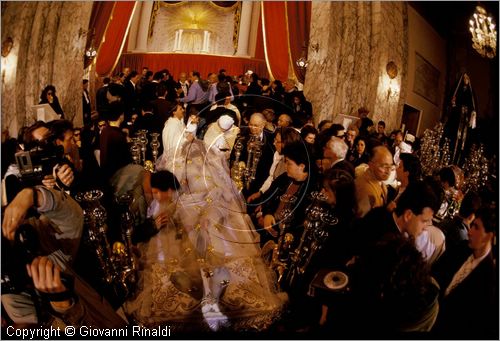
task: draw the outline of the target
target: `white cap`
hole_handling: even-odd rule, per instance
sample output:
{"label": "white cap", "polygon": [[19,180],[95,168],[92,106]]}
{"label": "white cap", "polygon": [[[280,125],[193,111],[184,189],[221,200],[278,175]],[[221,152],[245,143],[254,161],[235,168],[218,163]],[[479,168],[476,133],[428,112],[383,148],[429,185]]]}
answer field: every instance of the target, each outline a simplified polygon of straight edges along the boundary
{"label": "white cap", "polygon": [[415,142],[415,136],[411,134],[407,133],[409,134],[406,134],[406,141],[414,143],[412,142]]}
{"label": "white cap", "polygon": [[221,129],[225,131],[231,128],[234,123],[234,119],[231,116],[227,115],[222,115],[218,120],[218,124]]}

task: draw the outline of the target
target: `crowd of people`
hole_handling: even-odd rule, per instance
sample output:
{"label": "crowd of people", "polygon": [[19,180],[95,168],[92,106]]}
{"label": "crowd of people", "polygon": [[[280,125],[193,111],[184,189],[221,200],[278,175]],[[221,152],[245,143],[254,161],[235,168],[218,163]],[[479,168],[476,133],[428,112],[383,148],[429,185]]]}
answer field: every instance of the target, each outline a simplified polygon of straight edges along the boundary
{"label": "crowd of people", "polygon": [[[83,127],[75,127],[65,117],[52,84],[43,89],[40,103],[49,103],[61,119],[21,128],[18,138],[2,140],[2,326],[22,328],[59,323],[76,326],[87,325],[104,328],[173,326],[179,331],[249,331],[265,333],[313,333],[322,338],[398,336],[414,333],[442,338],[498,338],[497,219],[496,209],[498,193],[463,192],[463,171],[450,165],[425,178],[421,171],[418,139],[398,129],[386,134],[384,121],[372,122],[369,108],[358,108],[358,119],[346,127],[326,119],[315,126],[313,108],[292,80],[271,81],[251,72],[233,78],[222,69],[203,78],[198,71],[180,73],[177,80],[166,69],[154,72],[145,67],[141,73],[128,68],[108,79],[93,95],[88,92],[88,79],[82,82]],[[123,293],[106,280],[101,252],[109,252],[107,261],[114,261],[116,243],[124,234],[116,199],[126,193],[132,195],[133,231],[129,251],[137,276]],[[98,231],[109,245],[102,250],[95,248],[97,212],[87,208],[81,198],[100,190],[107,228]],[[158,147],[143,142],[144,158],[130,152],[143,133],[160,135]],[[325,280],[334,271],[349,278],[332,289]]]}

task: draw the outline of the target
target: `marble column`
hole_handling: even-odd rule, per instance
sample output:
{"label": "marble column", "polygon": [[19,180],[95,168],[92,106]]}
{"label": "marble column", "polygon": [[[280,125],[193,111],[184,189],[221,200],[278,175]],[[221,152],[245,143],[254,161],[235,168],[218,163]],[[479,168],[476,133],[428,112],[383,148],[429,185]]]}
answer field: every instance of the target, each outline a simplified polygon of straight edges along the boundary
{"label": "marble column", "polygon": [[385,120],[388,130],[398,127],[401,121],[404,93],[405,89],[401,88],[399,96],[387,98],[389,83],[386,66],[389,61],[394,61],[399,69],[398,75],[393,81],[399,85],[403,84],[406,77],[406,71],[408,48],[406,29],[407,16],[406,3],[402,2],[313,2],[311,29],[308,54],[309,61],[304,88],[305,95],[313,104],[316,123],[324,119],[332,119],[338,114],[356,115],[358,107],[365,106],[370,110],[369,116],[373,121]]}
{"label": "marble column", "polygon": [[149,26],[153,5],[153,1],[146,1],[142,2],[141,13],[139,27],[137,34],[136,51],[147,51],[147,46]]}
{"label": "marble column", "polygon": [[250,27],[248,47],[248,55],[254,57],[255,55],[256,47],[258,32],[262,28],[257,24],[259,24],[259,20],[261,13],[261,8],[260,10],[261,2],[259,1],[249,1],[253,4],[252,7],[252,14]]}
{"label": "marble column", "polygon": [[42,2],[8,2],[2,10],[2,39],[9,36],[13,38],[14,44],[12,51],[6,59],[2,60],[2,64],[7,64],[8,68],[2,74],[2,129],[8,129],[11,136],[17,136],[19,128],[34,122],[32,107],[39,102],[42,89],[50,83],[56,87],[58,97],[67,119],[72,120],[75,126],[82,126],[82,94],[83,60],[86,38],[85,32],[88,28],[93,2],[56,2],[44,1]]}
{"label": "marble column", "polygon": [[128,38],[128,43],[127,50],[130,51],[134,51],[136,48],[137,38],[140,22],[141,10],[143,3],[144,2],[139,2],[136,4],[136,8],[134,12],[132,20]]}
{"label": "marble column", "polygon": [[252,15],[253,2],[249,1],[243,1],[241,11],[239,31],[238,40],[238,45],[236,55],[239,56],[249,56],[249,52],[248,52],[250,32],[251,25]]}

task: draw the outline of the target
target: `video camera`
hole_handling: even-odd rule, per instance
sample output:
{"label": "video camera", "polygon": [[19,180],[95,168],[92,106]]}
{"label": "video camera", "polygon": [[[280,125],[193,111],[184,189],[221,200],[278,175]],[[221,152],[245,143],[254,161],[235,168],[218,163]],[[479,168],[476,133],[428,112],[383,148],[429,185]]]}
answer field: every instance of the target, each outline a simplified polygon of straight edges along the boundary
{"label": "video camera", "polygon": [[[2,263],[1,286],[2,293],[19,293],[31,285],[32,281],[28,276],[26,270],[26,264],[30,264],[39,254],[39,238],[35,229],[31,224],[22,224],[17,228],[14,242],[11,242],[2,236]],[[6,257],[9,261],[3,262]]]}
{"label": "video camera", "polygon": [[[28,275],[26,269],[26,265],[32,263],[35,258],[42,255],[42,250],[38,233],[35,227],[27,223],[20,225],[16,231],[15,237],[13,242],[9,241],[2,234],[2,255],[1,290],[3,294],[9,293],[16,294],[23,292],[32,287],[33,283],[32,279]],[[61,273],[61,281],[68,290],[72,290],[74,285],[74,279],[65,273]]]}
{"label": "video camera", "polygon": [[59,165],[66,162],[64,156],[64,150],[63,146],[56,146],[52,144],[46,144],[44,145],[39,145],[28,151],[22,151],[15,154],[16,162],[20,172],[23,183],[29,186],[39,185],[46,175],[52,175],[54,167],[59,164]]}

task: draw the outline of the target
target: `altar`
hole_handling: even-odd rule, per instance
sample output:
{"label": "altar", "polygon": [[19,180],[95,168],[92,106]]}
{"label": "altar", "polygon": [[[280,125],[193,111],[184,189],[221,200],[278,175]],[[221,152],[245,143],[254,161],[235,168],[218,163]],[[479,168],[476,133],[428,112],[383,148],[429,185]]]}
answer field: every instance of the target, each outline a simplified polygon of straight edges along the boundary
{"label": "altar", "polygon": [[213,35],[211,31],[202,29],[179,29],[175,31],[174,52],[189,53],[209,53],[213,52],[213,48],[211,48],[211,43],[214,39],[215,35]]}

